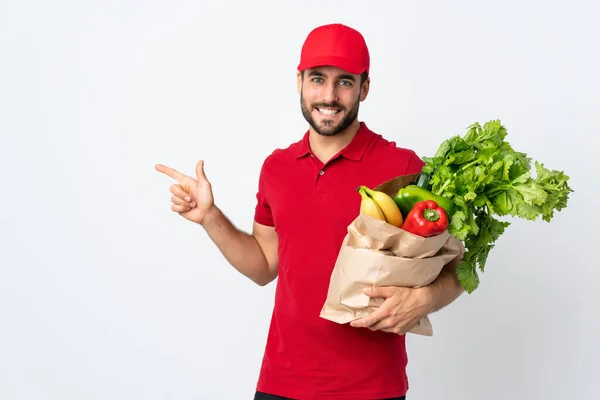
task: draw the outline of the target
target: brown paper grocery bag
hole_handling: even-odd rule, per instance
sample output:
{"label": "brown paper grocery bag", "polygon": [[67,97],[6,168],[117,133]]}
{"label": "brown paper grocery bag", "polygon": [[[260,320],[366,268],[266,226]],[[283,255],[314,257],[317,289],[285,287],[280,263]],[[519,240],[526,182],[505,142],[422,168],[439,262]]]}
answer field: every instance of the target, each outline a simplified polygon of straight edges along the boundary
{"label": "brown paper grocery bag", "polygon": [[[384,286],[418,287],[427,285],[435,280],[445,265],[460,254],[461,242],[446,231],[439,235],[427,238],[416,235],[377,219],[359,213],[357,217],[348,227],[348,232],[343,242],[331,276],[327,297],[320,314],[321,317],[342,324],[367,315],[377,309],[376,300],[362,293],[364,287],[373,285]],[[408,175],[395,178],[374,188],[394,197],[399,189],[415,181],[418,175]],[[425,316],[409,333],[431,336],[433,332],[429,318]]]}

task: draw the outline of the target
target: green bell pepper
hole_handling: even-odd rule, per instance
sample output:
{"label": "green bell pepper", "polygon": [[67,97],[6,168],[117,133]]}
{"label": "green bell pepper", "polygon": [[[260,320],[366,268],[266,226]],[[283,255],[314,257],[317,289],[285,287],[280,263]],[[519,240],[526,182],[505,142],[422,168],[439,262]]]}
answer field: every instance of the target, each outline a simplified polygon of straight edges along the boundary
{"label": "green bell pepper", "polygon": [[418,202],[428,200],[434,200],[439,206],[443,208],[449,219],[454,214],[456,207],[453,201],[449,198],[437,195],[426,189],[428,182],[428,176],[425,174],[421,174],[418,179],[417,183],[401,188],[393,198],[405,218],[412,209]]}

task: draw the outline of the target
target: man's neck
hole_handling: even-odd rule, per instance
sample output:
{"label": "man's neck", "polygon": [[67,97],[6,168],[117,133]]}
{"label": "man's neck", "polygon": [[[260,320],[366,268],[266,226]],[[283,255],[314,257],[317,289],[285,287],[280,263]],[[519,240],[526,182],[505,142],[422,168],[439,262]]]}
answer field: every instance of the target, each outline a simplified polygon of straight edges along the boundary
{"label": "man's neck", "polygon": [[334,136],[323,136],[314,131],[312,127],[310,128],[309,139],[310,147],[313,153],[321,162],[325,163],[350,143],[357,133],[360,128],[360,123],[357,118],[348,128]]}

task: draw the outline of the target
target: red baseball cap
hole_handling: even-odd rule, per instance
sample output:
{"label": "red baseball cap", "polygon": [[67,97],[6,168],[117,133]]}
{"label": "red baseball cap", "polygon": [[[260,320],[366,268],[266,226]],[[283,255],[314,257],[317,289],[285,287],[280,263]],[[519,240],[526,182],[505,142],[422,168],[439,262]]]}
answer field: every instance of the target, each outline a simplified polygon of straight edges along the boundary
{"label": "red baseball cap", "polygon": [[354,74],[369,73],[370,61],[369,51],[363,36],[356,30],[340,23],[320,26],[312,30],[307,37],[302,47],[301,54],[301,59],[297,69],[300,71],[309,68],[320,66],[335,66]]}

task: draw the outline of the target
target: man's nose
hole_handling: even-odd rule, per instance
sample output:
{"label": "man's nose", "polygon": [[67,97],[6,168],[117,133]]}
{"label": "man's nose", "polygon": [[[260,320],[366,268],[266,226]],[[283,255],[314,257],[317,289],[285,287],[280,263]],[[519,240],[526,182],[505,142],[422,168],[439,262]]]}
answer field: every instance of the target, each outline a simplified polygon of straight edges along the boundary
{"label": "man's nose", "polygon": [[323,102],[330,104],[338,101],[337,87],[336,84],[332,82],[333,83],[329,83],[323,87],[323,89],[321,93]]}

